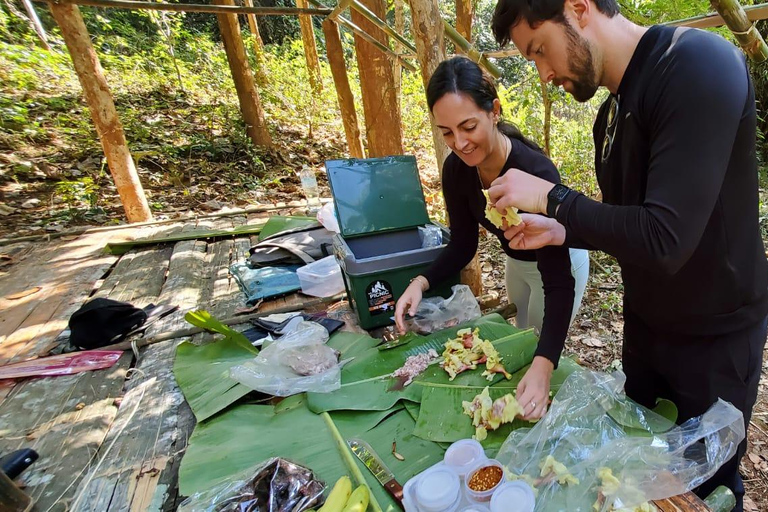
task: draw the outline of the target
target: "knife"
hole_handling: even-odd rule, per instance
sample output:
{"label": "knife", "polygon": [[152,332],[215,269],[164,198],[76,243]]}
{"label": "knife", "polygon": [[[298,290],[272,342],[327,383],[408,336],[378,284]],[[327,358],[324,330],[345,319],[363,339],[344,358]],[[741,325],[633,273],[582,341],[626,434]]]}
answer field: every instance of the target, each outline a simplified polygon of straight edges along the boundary
{"label": "knife", "polygon": [[397,482],[393,473],[389,470],[381,459],[367,442],[356,438],[352,438],[346,441],[352,451],[358,458],[370,471],[377,480],[383,485],[386,490],[396,501],[402,509],[403,491],[403,487]]}

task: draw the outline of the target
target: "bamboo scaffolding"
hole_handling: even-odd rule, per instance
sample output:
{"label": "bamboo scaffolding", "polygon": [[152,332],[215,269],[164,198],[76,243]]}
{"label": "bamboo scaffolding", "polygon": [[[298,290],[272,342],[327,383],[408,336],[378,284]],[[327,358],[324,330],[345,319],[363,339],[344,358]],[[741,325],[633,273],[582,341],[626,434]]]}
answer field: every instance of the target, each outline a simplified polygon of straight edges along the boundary
{"label": "bamboo scaffolding", "polygon": [[710,3],[725,21],[727,26],[732,33],[744,52],[748,55],[753,62],[758,63],[765,62],[768,58],[768,46],[756,28],[753,22],[749,20],[743,8],[740,4],[738,0],[710,0]]}
{"label": "bamboo scaffolding", "polygon": [[416,47],[393,29],[386,23],[379,18],[364,5],[357,0],[351,0],[350,5],[353,8],[362,15],[369,21],[385,32],[388,35],[396,40],[411,52],[417,52]]}
{"label": "bamboo scaffolding", "polygon": [[[258,16],[289,15],[307,14],[324,16],[329,14],[333,11],[328,8],[321,8],[317,9],[307,8],[303,9],[290,7],[252,7],[217,5],[191,4],[182,3],[176,4],[161,2],[153,2],[129,0],[58,0],[51,2],[55,5],[65,5],[69,4],[108,8],[150,10],[184,12],[200,12],[226,14],[253,14]],[[39,3],[50,3],[46,0],[32,0]]]}
{"label": "bamboo scaffolding", "polygon": [[487,70],[493,77],[498,79],[501,75],[501,72],[499,68],[488,60],[485,54],[481,53],[476,49],[453,27],[443,19],[445,33],[452,42],[457,46],[471,59]]}

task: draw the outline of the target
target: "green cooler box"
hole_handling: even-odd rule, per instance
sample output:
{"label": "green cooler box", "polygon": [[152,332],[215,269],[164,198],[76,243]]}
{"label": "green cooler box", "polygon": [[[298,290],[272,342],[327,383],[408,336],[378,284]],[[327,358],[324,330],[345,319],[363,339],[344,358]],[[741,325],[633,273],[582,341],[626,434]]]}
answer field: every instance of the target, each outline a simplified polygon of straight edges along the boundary
{"label": "green cooler box", "polygon": [[[341,233],[334,236],[334,251],[341,267],[348,296],[363,328],[368,329],[391,324],[396,302],[410,283],[412,278],[424,272],[443,250],[450,239],[450,233],[445,227],[432,223],[428,216],[415,158],[411,156],[396,156],[381,158],[334,160],[325,163]],[[419,227],[438,226],[442,234],[442,245],[423,247]],[[447,298],[451,293],[451,287],[459,282],[458,273],[445,282],[431,289],[426,296],[441,295]]]}

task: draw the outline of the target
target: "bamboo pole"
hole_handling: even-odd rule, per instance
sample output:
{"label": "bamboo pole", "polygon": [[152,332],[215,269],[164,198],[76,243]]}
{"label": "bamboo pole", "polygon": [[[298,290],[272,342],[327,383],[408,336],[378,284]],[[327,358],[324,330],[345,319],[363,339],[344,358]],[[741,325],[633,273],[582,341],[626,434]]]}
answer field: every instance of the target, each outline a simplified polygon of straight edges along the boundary
{"label": "bamboo pole", "polygon": [[[436,0],[409,0],[412,22],[411,26],[413,31],[424,89],[426,91],[430,79],[436,68],[445,58],[445,44],[444,29],[438,5]],[[442,179],[442,170],[443,164],[450,151],[444,142],[442,133],[436,125],[433,117],[429,116],[437,165]]]}
{"label": "bamboo pole", "polygon": [[[267,84],[268,80],[267,74],[264,68],[264,44],[261,37],[256,16],[252,13],[247,13],[246,18],[248,22],[249,28],[253,41],[253,51],[257,67],[256,70],[256,79],[258,84],[262,86]],[[252,0],[244,0],[245,6],[250,8],[253,7]]]}
{"label": "bamboo pole", "polygon": [[[395,30],[400,34],[404,34],[405,30],[404,15],[404,8],[403,4],[404,0],[394,0],[393,3],[395,26]],[[402,92],[402,67],[399,65],[394,65],[394,80],[397,98],[402,98],[401,90]],[[402,53],[402,47],[398,50]]]}
{"label": "bamboo pole", "polygon": [[[237,93],[241,111],[246,125],[246,130],[255,145],[270,148],[274,146],[266,124],[264,113],[247,58],[242,40],[237,14],[219,14],[217,17],[223,42]],[[213,0],[215,5],[233,6],[233,0]]]}
{"label": "bamboo pole", "polygon": [[456,20],[456,26],[457,32],[463,36],[465,40],[471,43],[472,41],[472,24],[474,13],[474,0],[455,0]]}
{"label": "bamboo pole", "polygon": [[[368,153],[369,157],[379,157],[403,154],[402,127],[399,99],[395,94],[393,64],[378,48],[356,33],[355,44],[363,102]],[[387,35],[355,8],[351,10],[352,21],[364,31],[372,36],[381,44],[387,46]],[[365,0],[366,7],[379,18],[384,17],[385,7],[384,0]]]}
{"label": "bamboo pole", "polygon": [[[412,65],[404,60],[402,56],[392,51],[386,46],[382,44],[351,21],[339,15],[344,9],[340,9],[333,17],[335,10],[328,16],[336,21],[338,25],[346,27],[355,34],[359,36],[377,48],[391,59],[394,63],[398,64],[407,69],[415,72],[416,68]],[[317,0],[309,0],[309,3],[319,7],[325,7]],[[351,0],[342,0],[339,6],[343,3]]]}
{"label": "bamboo pole", "polygon": [[[683,26],[695,28],[709,28],[723,26],[725,22],[721,15],[716,12],[689,18],[669,22],[667,25],[678,26]],[[763,3],[758,5],[744,7],[743,9],[750,21],[757,21],[768,18],[768,3]]]}
{"label": "bamboo pole", "polygon": [[77,74],[108,164],[112,176],[129,222],[142,222],[151,220],[152,216],[133,160],[127,145],[126,138],[98,57],[93,47],[87,30],[78,7],[72,4],[52,4],[50,6],[50,11],[60,28]]}
{"label": "bamboo pole", "polygon": [[374,13],[358,0],[351,0],[351,7],[358,12],[375,26],[382,30],[388,35],[393,38],[410,51],[415,52],[416,48],[407,40],[396,31],[391,28],[387,23],[383,21]]}
{"label": "bamboo pole", "polygon": [[354,158],[365,158],[361,134],[359,127],[357,115],[355,108],[354,99],[349,83],[343,49],[340,37],[339,28],[336,22],[328,18],[322,24],[326,45],[326,51],[335,86],[348,147],[349,155]]}
{"label": "bamboo pole", "polygon": [[743,50],[752,61],[756,63],[761,63],[768,60],[768,46],[754,24],[750,22],[748,17],[738,0],[710,0],[710,4],[717,11],[733,34]]}
{"label": "bamboo pole", "polygon": [[29,17],[30,22],[34,30],[37,34],[40,40],[42,45],[46,50],[50,50],[50,47],[47,41],[47,36],[34,7],[31,2],[31,0],[21,0],[26,10]]}
{"label": "bamboo pole", "polygon": [[[244,7],[231,4],[222,5],[218,4],[207,5],[203,4],[154,2],[131,0],[56,0],[52,3],[59,4],[82,5],[105,8],[170,11],[183,12],[193,12],[246,14],[251,13],[258,16],[287,15],[305,14],[326,16],[332,12],[330,8],[310,9],[301,9],[290,7]],[[48,0],[31,0],[42,3],[49,3]]]}
{"label": "bamboo pole", "polygon": [[333,10],[328,16],[328,19],[330,19],[335,22],[340,16],[350,5],[352,0],[340,0],[337,5]]}
{"label": "bamboo pole", "polygon": [[[322,91],[322,80],[314,30],[311,16],[300,14],[298,17],[304,50],[309,76],[310,85],[313,92],[317,95]],[[296,0],[297,6],[301,8],[307,8],[307,0]]]}
{"label": "bamboo pole", "polygon": [[489,61],[485,55],[477,50],[461,35],[447,21],[443,20],[445,33],[452,42],[464,53],[471,59],[487,70],[493,77],[498,79],[501,75],[501,72],[499,68]]}

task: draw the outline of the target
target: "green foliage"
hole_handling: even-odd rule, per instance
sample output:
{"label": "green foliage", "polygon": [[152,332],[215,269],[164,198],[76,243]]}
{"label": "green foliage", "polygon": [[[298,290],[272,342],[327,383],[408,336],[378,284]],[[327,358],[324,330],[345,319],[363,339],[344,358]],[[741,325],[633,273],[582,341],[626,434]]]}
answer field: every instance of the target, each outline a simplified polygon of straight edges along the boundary
{"label": "green foliage", "polygon": [[55,189],[56,194],[68,208],[67,215],[71,218],[79,217],[84,215],[86,211],[93,209],[97,206],[98,200],[98,188],[91,177],[84,177],[80,179],[72,181],[61,181],[56,184]]}

